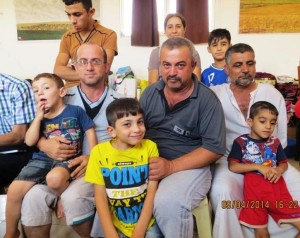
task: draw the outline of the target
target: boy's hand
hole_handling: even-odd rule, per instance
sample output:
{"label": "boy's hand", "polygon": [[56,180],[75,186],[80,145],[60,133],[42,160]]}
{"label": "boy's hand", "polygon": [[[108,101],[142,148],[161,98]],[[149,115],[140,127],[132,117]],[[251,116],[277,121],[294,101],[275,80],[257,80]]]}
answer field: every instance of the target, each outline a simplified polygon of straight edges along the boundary
{"label": "boy's hand", "polygon": [[45,102],[40,100],[37,104],[37,110],[36,115],[35,117],[39,120],[41,121],[44,117],[45,113]]}
{"label": "boy's hand", "polygon": [[76,167],[74,171],[71,173],[71,177],[72,179],[76,179],[81,177],[84,176],[87,167],[89,156],[87,155],[82,155],[78,157],[77,157],[70,162],[68,166],[69,168]]}
{"label": "boy's hand", "polygon": [[267,167],[269,166],[260,165],[259,169],[258,171],[264,175],[264,178],[268,180],[272,183],[276,183],[278,181],[282,174],[282,170],[281,169],[277,167],[278,168]]}
{"label": "boy's hand", "polygon": [[278,168],[270,168],[270,169],[267,174],[267,179],[272,183],[277,183],[277,182],[281,176],[282,175],[282,171],[281,169],[277,167]]}

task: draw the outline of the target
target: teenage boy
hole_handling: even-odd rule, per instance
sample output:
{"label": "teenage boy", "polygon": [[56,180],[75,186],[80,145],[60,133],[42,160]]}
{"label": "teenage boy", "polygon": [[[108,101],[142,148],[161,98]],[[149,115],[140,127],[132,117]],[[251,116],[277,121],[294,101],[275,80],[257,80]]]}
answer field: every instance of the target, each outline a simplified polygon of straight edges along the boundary
{"label": "teenage boy", "polygon": [[93,18],[95,10],[92,6],[92,0],[62,0],[65,4],[65,11],[72,25],[73,29],[64,34],[61,39],[59,52],[57,56],[53,72],[65,80],[67,88],[79,84],[80,78],[71,63],[74,62],[77,49],[81,44],[88,42],[94,43],[104,48],[107,55],[107,63],[110,67],[114,58],[118,53],[117,44],[117,34],[112,30],[100,25],[98,21]]}
{"label": "teenage boy", "polygon": [[108,123],[107,131],[113,139],[99,144],[92,149],[85,178],[86,181],[94,184],[95,196],[95,201],[98,214],[104,233],[105,237],[115,238],[122,237],[163,237],[158,228],[153,217],[153,210],[154,198],[158,185],[158,181],[148,181],[149,170],[148,159],[151,157],[158,157],[158,151],[155,143],[150,140],[144,139],[145,131],[143,116],[143,111],[136,99],[124,98],[111,102],[106,111],[106,115]]}
{"label": "teenage boy", "polygon": [[210,86],[215,85],[222,84],[227,82],[227,75],[224,68],[225,64],[225,54],[227,50],[231,45],[231,36],[229,31],[225,29],[214,29],[210,34],[208,40],[208,48],[207,46],[208,51],[212,56],[215,62],[211,64],[209,68],[207,68],[203,71],[201,76],[201,80],[205,85]]}
{"label": "teenage boy", "polygon": [[[265,238],[270,237],[267,227],[268,223],[268,213],[279,225],[286,223],[294,225],[300,231],[300,208],[297,201],[293,199],[288,190],[282,175],[287,169],[288,166],[286,157],[282,146],[278,138],[271,136],[277,124],[278,111],[274,105],[266,101],[258,101],[251,106],[248,120],[247,121],[251,130],[249,134],[242,135],[235,139],[230,153],[228,157],[229,164],[229,168],[232,172],[244,174],[244,199],[239,205],[242,209],[240,215],[240,223],[248,227],[254,228],[256,238]],[[300,237],[299,232],[296,238]]]}

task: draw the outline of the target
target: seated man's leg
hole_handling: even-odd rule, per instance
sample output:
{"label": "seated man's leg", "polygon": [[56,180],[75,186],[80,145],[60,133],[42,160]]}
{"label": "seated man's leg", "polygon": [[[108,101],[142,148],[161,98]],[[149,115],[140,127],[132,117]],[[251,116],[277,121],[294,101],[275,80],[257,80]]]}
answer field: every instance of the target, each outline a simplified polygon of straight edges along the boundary
{"label": "seated man's leg", "polygon": [[226,237],[235,238],[242,238],[244,237],[242,229],[239,221],[239,217],[240,209],[235,209],[230,205],[234,205],[234,201],[243,201],[243,175],[237,174],[229,171],[228,167],[228,163],[226,158],[222,158],[216,163],[215,167],[215,171],[213,176],[212,185],[210,192],[210,199],[215,216],[213,228],[213,237],[216,238]]}
{"label": "seated man's leg", "polygon": [[24,230],[27,237],[34,238],[46,237],[46,238],[50,236],[51,220],[51,216],[52,210],[55,206],[57,198],[56,194],[51,191],[47,186],[43,185],[36,185],[28,191],[23,200],[21,212],[21,219]]}
{"label": "seated man's leg", "polygon": [[192,210],[199,205],[200,201],[206,196],[211,184],[211,175],[209,167],[200,169],[188,170],[175,173],[163,179],[159,184],[154,203],[154,215],[158,225],[165,237],[179,238],[180,237],[188,238],[193,237],[193,221]]}
{"label": "seated man's leg", "polygon": [[94,198],[94,194],[93,185],[84,181],[84,178],[80,178],[71,182],[68,188],[62,193],[61,198],[64,210],[66,217],[67,225],[72,225],[73,229],[82,237],[90,237],[90,234],[94,216],[95,211]]}

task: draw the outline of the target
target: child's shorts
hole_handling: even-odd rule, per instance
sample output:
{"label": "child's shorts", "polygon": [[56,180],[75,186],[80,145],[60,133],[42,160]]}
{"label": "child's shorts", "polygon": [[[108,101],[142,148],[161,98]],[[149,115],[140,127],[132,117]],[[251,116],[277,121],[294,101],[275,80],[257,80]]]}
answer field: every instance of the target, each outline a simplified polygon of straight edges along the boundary
{"label": "child's shorts", "polygon": [[258,228],[267,227],[268,221],[268,213],[278,224],[285,223],[291,223],[296,221],[300,221],[300,209],[298,201],[294,201],[289,192],[282,176],[277,183],[271,183],[267,180],[261,175],[252,173],[250,173],[245,175],[244,180],[244,201],[242,201],[243,206],[240,215],[240,221],[243,225],[254,228]]}
{"label": "child's shorts", "polygon": [[31,181],[35,182],[39,184],[45,184],[45,180],[46,176],[50,170],[56,167],[61,167],[65,168],[70,174],[73,170],[73,169],[68,168],[68,164],[73,160],[60,161],[54,160],[50,158],[36,158],[30,160],[27,165],[23,168],[19,174],[15,179],[16,180],[20,180]]}

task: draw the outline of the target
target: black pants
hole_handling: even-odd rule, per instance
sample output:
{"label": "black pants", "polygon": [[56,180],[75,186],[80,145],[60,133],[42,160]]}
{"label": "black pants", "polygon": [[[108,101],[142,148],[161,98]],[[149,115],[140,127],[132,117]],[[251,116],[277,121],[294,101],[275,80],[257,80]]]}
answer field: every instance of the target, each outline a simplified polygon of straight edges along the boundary
{"label": "black pants", "polygon": [[22,152],[6,154],[0,154],[0,191],[6,186],[10,184],[19,173],[23,167],[27,164],[30,158],[32,158],[32,153],[34,153],[30,150],[26,151],[28,152]]}

